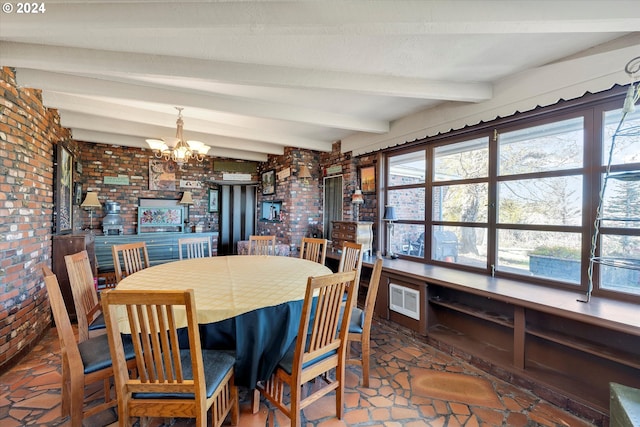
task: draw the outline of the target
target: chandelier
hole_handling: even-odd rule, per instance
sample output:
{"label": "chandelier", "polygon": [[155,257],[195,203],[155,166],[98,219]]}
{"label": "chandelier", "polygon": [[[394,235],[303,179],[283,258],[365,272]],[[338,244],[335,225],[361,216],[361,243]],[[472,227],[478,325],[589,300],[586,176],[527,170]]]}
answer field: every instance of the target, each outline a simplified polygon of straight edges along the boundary
{"label": "chandelier", "polygon": [[146,142],[153,151],[156,158],[160,158],[166,161],[175,161],[179,166],[194,158],[197,162],[201,162],[205,159],[207,152],[212,148],[199,141],[185,141],[183,134],[183,123],[182,112],[183,108],[179,107],[175,107],[178,111],[176,138],[150,139],[146,139]]}

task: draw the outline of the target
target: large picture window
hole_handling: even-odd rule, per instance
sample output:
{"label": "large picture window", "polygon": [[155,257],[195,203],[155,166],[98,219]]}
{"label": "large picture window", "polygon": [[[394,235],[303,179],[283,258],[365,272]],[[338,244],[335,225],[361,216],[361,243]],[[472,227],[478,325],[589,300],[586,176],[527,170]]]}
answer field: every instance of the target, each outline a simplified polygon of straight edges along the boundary
{"label": "large picture window", "polygon": [[[615,292],[640,296],[640,268],[625,268],[610,262],[596,266],[592,281],[586,268],[591,264],[590,249],[594,236],[594,221],[607,166],[612,137],[620,121],[623,95],[594,97],[591,103],[582,101],[577,108],[566,104],[536,110],[535,114],[521,114],[508,120],[501,120],[426,140],[389,152],[386,157],[385,200],[396,207],[397,219],[390,240],[392,251],[405,258],[469,269],[561,287],[587,290],[591,280],[596,292]],[[640,131],[617,142],[611,153],[611,171],[622,173],[621,179],[609,179],[602,205],[602,221],[598,237],[598,255],[607,258],[620,258],[640,264]],[[640,111],[626,116],[627,126],[640,129]]]}

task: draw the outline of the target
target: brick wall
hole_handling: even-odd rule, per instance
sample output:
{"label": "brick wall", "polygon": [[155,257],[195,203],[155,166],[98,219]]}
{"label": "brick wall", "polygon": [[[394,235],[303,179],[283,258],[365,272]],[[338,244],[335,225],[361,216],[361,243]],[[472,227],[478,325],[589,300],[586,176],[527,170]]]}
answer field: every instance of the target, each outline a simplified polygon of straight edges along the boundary
{"label": "brick wall", "polygon": [[69,132],[60,126],[57,112],[43,108],[40,91],[16,87],[14,70],[5,67],[0,69],[0,191],[0,293],[0,373],[32,347],[50,324],[50,310],[40,268],[43,263],[50,266],[51,250],[51,235],[53,204],[53,161],[55,144],[69,142]]}
{"label": "brick wall", "polygon": [[[261,206],[263,201],[271,200],[283,202],[282,208],[283,214],[282,221],[271,222],[259,220],[257,224],[257,234],[275,235],[278,243],[290,244],[298,247],[303,237],[308,236],[315,230],[322,229],[322,191],[320,185],[320,179],[319,153],[295,148],[286,148],[284,154],[280,156],[270,156],[268,162],[260,165],[260,173],[272,169],[276,170],[276,193],[272,195],[262,195],[262,187],[259,188],[258,203],[259,208],[258,217],[262,218]],[[302,165],[306,165],[311,173],[312,177],[308,179],[308,184],[297,176]],[[290,168],[290,175],[282,179],[277,179],[277,173],[285,170]]]}
{"label": "brick wall", "polygon": [[[193,225],[202,225],[205,231],[218,231],[218,213],[208,213],[208,189],[214,185],[206,182],[222,179],[222,172],[213,172],[214,158],[208,157],[201,163],[191,161],[175,169],[176,190],[149,190],[149,161],[155,159],[153,151],[145,149],[79,142],[76,157],[82,164],[82,174],[76,175],[76,182],[82,183],[83,193],[87,191],[95,191],[104,207],[95,209],[93,223],[98,235],[101,231],[102,219],[106,214],[104,202],[108,201],[119,202],[124,223],[124,234],[137,234],[137,209],[140,198],[153,198],[180,199],[184,191],[191,191],[194,204],[189,210],[189,219]],[[78,207],[76,207],[78,219],[76,229],[90,226],[90,212]],[[103,184],[104,179],[106,177],[127,177],[129,185]],[[180,188],[180,180],[204,182],[202,188]]]}

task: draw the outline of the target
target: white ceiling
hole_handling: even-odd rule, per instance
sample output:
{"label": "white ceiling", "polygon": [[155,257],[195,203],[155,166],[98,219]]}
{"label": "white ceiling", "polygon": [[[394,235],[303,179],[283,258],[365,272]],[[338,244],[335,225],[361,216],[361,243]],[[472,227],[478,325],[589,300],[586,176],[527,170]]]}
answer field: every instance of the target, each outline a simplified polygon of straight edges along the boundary
{"label": "white ceiling", "polygon": [[45,106],[59,109],[62,125],[71,128],[76,140],[146,148],[145,138],[175,136],[176,106],[184,107],[184,136],[214,147],[209,155],[263,161],[270,154],[282,154],[285,146],[330,151],[332,143],[355,134],[385,135],[395,120],[442,103],[477,103],[491,100],[494,86],[509,76],[580,54],[640,30],[640,4],[638,0],[624,1],[505,0],[375,1],[66,1],[46,0],[43,14],[0,13],[0,65],[16,67],[18,85],[42,89]]}

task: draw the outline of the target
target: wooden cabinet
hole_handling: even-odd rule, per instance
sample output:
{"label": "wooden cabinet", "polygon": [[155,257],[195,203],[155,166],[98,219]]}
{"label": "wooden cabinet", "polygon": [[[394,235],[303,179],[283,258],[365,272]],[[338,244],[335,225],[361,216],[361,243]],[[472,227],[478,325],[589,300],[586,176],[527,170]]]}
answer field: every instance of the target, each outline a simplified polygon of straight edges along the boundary
{"label": "wooden cabinet", "polygon": [[52,238],[52,271],[56,274],[67,310],[71,319],[75,321],[76,315],[75,307],[71,290],[66,266],[64,256],[76,253],[86,249],[95,276],[96,272],[95,257],[95,235],[88,233],[79,233],[77,234],[54,235]]}
{"label": "wooden cabinet", "polygon": [[341,250],[344,242],[347,241],[363,244],[363,252],[371,255],[373,237],[372,222],[350,221],[332,221],[332,230],[331,235],[332,245],[334,250]]}

